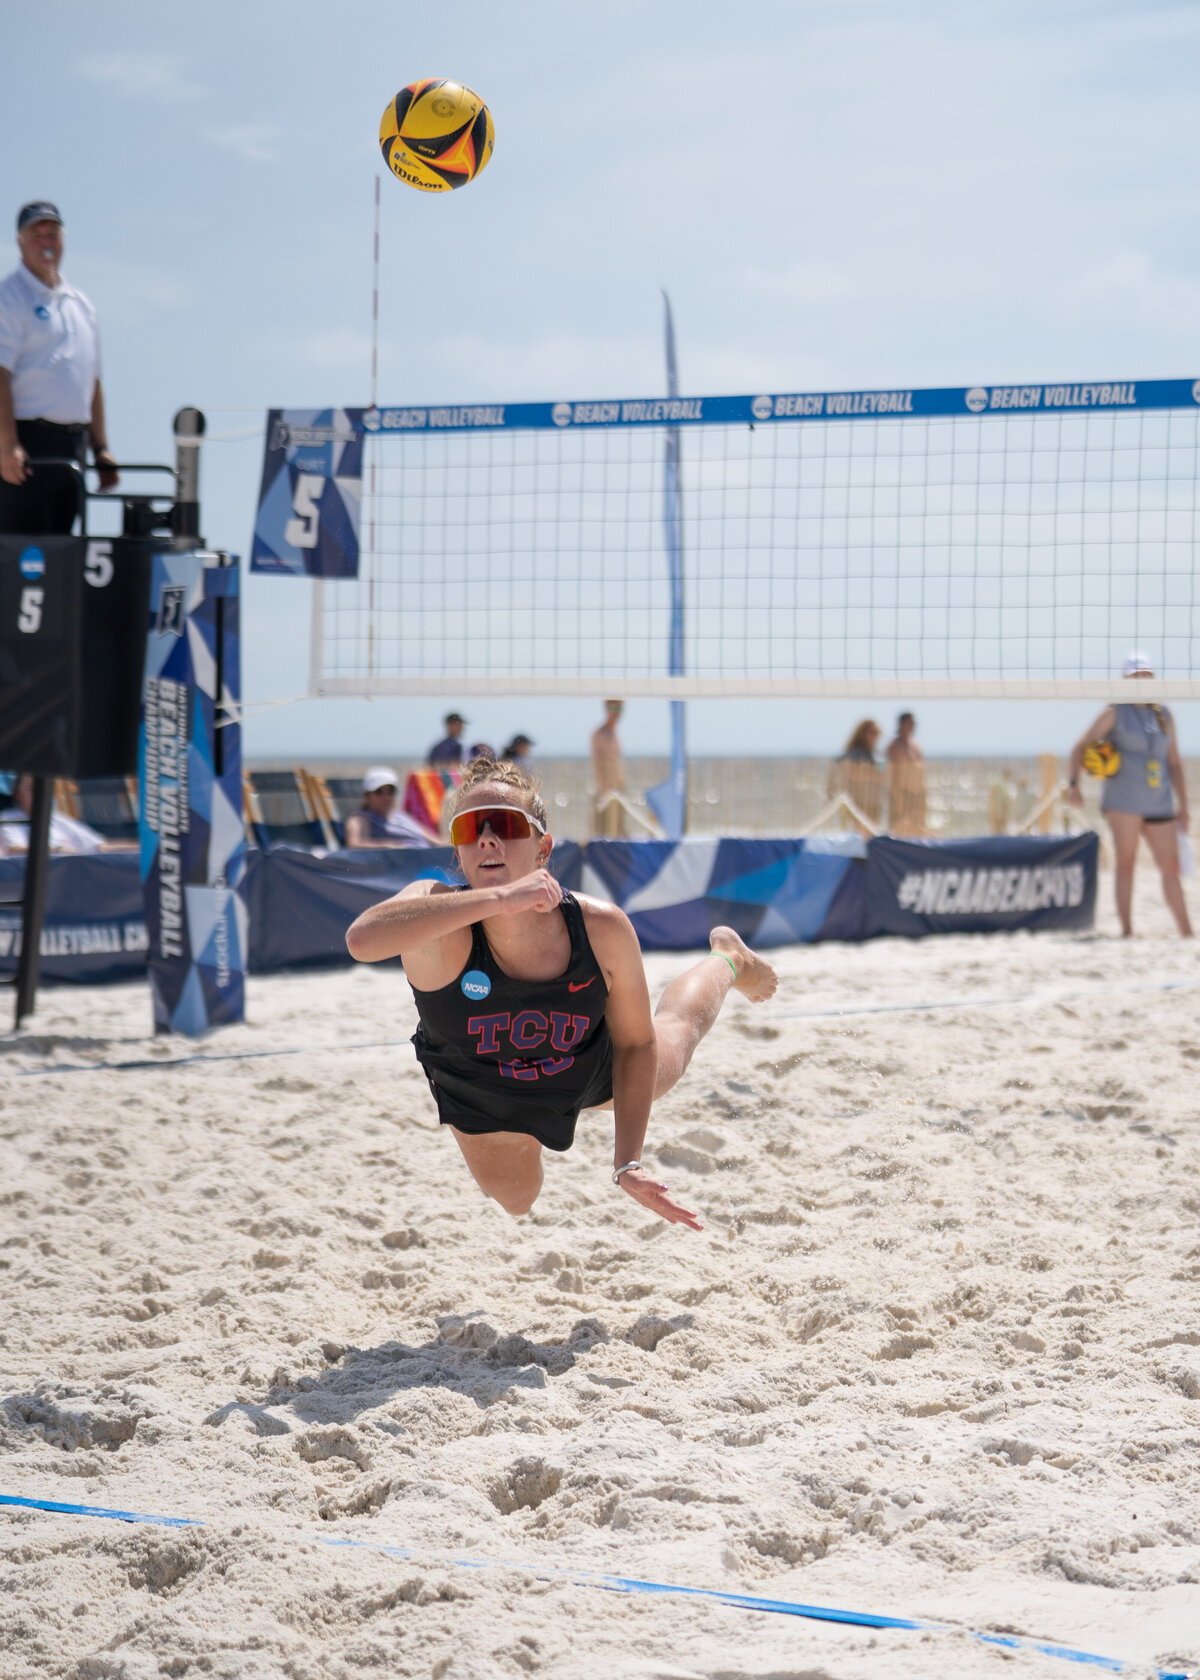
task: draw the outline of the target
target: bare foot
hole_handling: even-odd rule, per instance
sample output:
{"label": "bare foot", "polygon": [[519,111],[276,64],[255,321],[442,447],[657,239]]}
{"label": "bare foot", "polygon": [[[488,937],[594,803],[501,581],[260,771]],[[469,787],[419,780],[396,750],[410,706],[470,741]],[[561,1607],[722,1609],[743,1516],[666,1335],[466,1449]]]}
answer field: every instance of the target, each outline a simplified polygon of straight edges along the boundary
{"label": "bare foot", "polygon": [[762,1002],[774,995],[778,985],[776,972],[764,959],[753,952],[733,929],[720,925],[710,932],[710,948],[716,953],[728,958],[737,966],[737,977],[733,986],[751,1001]]}

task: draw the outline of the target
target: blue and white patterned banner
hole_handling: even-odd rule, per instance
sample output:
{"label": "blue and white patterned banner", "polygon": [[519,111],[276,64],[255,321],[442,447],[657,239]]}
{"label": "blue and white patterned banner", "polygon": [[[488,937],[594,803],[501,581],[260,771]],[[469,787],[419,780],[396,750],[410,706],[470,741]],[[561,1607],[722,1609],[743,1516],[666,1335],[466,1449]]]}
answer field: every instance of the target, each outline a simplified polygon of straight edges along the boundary
{"label": "blue and white patterned banner", "polygon": [[269,410],[267,418],[264,464],[250,560],[251,572],[347,579],[358,576],[364,413],[362,408],[330,408],[319,410]]}
{"label": "blue and white patterned banner", "polygon": [[218,722],[240,697],[239,569],[229,555],[198,552],[156,555],[153,562],[139,752],[139,820],[140,854],[155,1030],[198,1035],[213,1026],[243,1020],[248,928],[243,889],[246,855],[243,824],[240,725]]}

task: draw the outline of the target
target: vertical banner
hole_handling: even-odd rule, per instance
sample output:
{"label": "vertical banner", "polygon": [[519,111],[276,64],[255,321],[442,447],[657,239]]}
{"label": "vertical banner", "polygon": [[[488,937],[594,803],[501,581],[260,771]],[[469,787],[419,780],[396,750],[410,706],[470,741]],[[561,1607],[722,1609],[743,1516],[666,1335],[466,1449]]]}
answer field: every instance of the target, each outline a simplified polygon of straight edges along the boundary
{"label": "vertical banner", "polygon": [[225,554],[190,552],[157,554],[153,561],[139,750],[139,823],[141,863],[155,1029],[197,1035],[214,1026],[243,1020],[248,921],[243,888],[246,860],[243,822],[240,725],[222,721],[240,697],[239,572],[235,559]]}
{"label": "vertical banner", "polygon": [[[671,610],[668,671],[671,676],[684,675],[684,616],[683,529],[680,431],[676,425],[666,432],[664,463],[663,529],[670,585]],[[686,831],[687,807],[686,726],[685,702],[676,700],[670,703],[671,729],[671,772],[667,781],[647,791],[646,798],[669,839],[680,840]],[[664,291],[664,328],[669,398],[678,399],[678,377],[673,319],[669,298]]]}
{"label": "vertical banner", "polygon": [[250,572],[329,578],[354,578],[359,572],[359,535],[364,427],[362,408],[331,408],[319,410],[268,410],[263,471],[250,559]]}

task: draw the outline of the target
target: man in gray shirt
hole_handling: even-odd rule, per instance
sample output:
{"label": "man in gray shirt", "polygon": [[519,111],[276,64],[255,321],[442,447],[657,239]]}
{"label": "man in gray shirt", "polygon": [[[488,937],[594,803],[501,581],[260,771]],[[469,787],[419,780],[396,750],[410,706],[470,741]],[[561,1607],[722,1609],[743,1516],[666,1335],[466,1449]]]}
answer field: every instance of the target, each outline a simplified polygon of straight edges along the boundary
{"label": "man in gray shirt", "polygon": [[38,459],[69,458],[84,464],[89,441],[103,490],[118,483],[117,465],[107,446],[97,316],[89,300],[60,276],[64,229],[58,209],[47,201],[24,204],[17,216],[17,240],[22,262],[0,285],[0,532],[37,535],[70,532],[79,500],[75,474],[66,468],[36,467]]}

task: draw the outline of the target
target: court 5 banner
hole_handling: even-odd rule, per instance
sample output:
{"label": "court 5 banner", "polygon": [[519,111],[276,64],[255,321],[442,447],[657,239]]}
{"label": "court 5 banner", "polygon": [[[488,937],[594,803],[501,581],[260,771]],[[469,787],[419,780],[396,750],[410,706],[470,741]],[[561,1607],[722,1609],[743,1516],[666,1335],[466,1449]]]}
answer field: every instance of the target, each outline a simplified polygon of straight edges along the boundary
{"label": "court 5 banner", "polygon": [[262,479],[250,560],[251,572],[329,578],[352,578],[358,575],[364,421],[362,408],[329,408],[320,410],[272,410],[268,411]]}
{"label": "court 5 banner", "polygon": [[236,559],[226,554],[199,552],[157,554],[153,560],[139,750],[139,832],[150,980],[156,1031],[195,1035],[244,1018],[244,983],[248,929],[243,885],[247,858],[243,823],[240,725],[224,721],[229,706],[240,699],[239,572]]}

